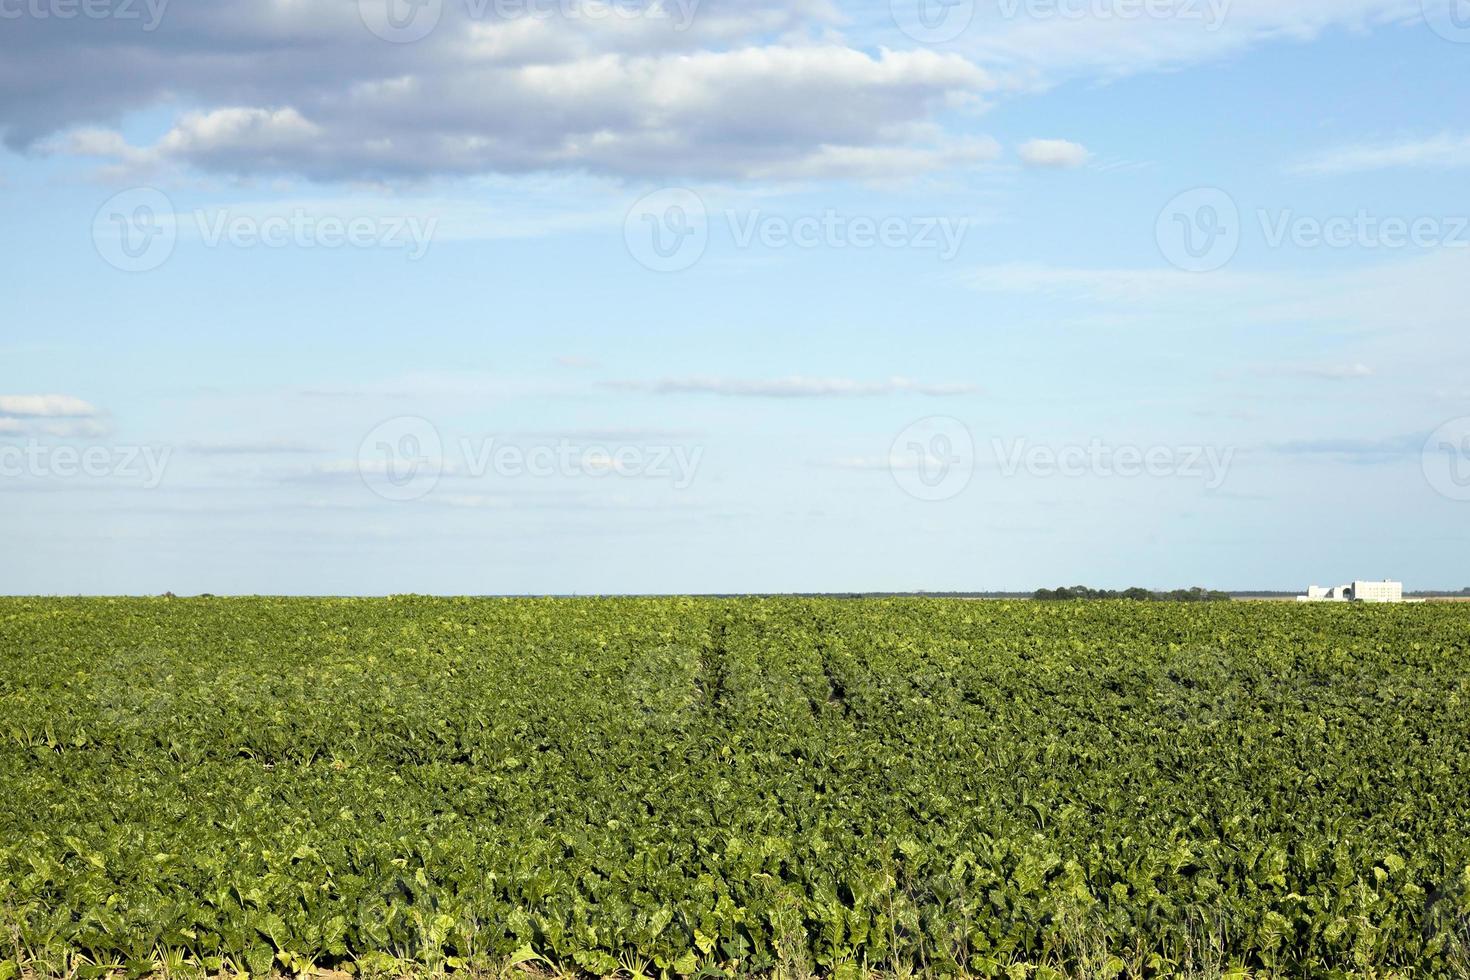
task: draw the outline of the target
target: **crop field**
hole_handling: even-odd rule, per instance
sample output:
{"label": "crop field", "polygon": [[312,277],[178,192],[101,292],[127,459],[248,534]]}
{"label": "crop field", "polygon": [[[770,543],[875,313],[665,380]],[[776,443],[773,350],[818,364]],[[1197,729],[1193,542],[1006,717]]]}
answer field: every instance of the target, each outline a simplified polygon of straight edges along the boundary
{"label": "crop field", "polygon": [[706,980],[729,977],[1302,977],[1470,977],[1470,607],[768,599],[477,600],[401,599],[0,600],[0,977],[303,973],[320,969],[372,976],[528,973]]}

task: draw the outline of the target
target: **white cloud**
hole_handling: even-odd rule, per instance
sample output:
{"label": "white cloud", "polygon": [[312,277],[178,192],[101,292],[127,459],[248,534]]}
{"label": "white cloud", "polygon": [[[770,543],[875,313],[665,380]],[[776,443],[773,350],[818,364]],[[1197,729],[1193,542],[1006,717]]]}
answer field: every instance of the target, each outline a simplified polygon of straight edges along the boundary
{"label": "white cloud", "polygon": [[1080,167],[1086,164],[1090,158],[1090,152],[1082,144],[1060,139],[1033,139],[1021,145],[1018,152],[1022,162],[1028,166],[1038,168],[1070,169]]}
{"label": "white cloud", "polygon": [[[973,288],[990,293],[1045,297],[1061,303],[1084,304],[1092,316],[1107,314],[1113,326],[1159,323],[1296,324],[1331,329],[1335,334],[1372,332],[1393,338],[1406,355],[1414,351],[1401,338],[1414,335],[1459,348],[1463,343],[1463,311],[1470,294],[1468,271],[1470,250],[1446,248],[1409,260],[1389,260],[1347,271],[1324,273],[1232,271],[1228,269],[1200,275],[1167,268],[1081,268],[1032,263],[1009,263],[973,268],[961,280]],[[1371,359],[1381,371],[1387,366],[1382,357]]]}
{"label": "white cloud", "polygon": [[926,453],[900,452],[895,451],[889,457],[873,456],[843,457],[821,461],[815,464],[822,467],[849,471],[897,473],[906,472],[940,472],[952,464],[952,460]]}
{"label": "white cloud", "polygon": [[1218,60],[1262,44],[1286,41],[1308,42],[1333,29],[1359,31],[1388,24],[1406,24],[1425,31],[1422,0],[1176,0],[1164,4],[1099,3],[1088,0],[1065,0],[1061,3],[978,5],[975,24],[955,45],[1008,77],[1013,86],[1041,88],[1075,77],[1119,77]]}
{"label": "white cloud", "polygon": [[1410,458],[1417,459],[1424,453],[1425,433],[1416,433],[1384,438],[1336,438],[1301,440],[1270,444],[1265,447],[1268,451],[1286,455],[1330,457],[1344,462],[1367,463],[1378,463]]}
{"label": "white cloud", "polygon": [[822,465],[840,469],[863,471],[883,471],[889,468],[888,460],[881,457],[846,457],[828,461]]}
{"label": "white cloud", "polygon": [[381,77],[338,76],[299,80],[283,90],[268,76],[248,79],[230,93],[257,101],[186,113],[152,146],[131,146],[118,133],[89,126],[45,142],[48,151],[102,157],[137,171],[176,166],[229,175],[299,175],[322,181],[557,171],[611,175],[723,178],[866,177],[922,173],[994,158],[998,150],[990,140],[945,141],[931,122],[938,111],[973,101],[996,86],[989,74],[959,55],[928,50],[866,52],[834,43],[762,45],[687,52],[576,51],[523,63],[482,46],[454,47],[396,71],[384,62]]}
{"label": "white cloud", "polygon": [[[1420,0],[1185,0],[1163,5],[1087,3],[980,5],[972,28],[944,52],[918,47],[863,4],[812,0],[716,0],[648,6],[666,16],[618,14],[619,5],[582,4],[611,16],[507,16],[484,4],[445,3],[434,31],[415,44],[387,44],[366,29],[356,4],[218,2],[174,5],[147,38],[146,57],[139,56],[138,24],[116,19],[94,22],[81,34],[33,17],[11,21],[0,35],[0,129],[10,147],[105,158],[107,176],[181,167],[228,175],[299,175],[324,182],[551,171],[662,178],[884,177],[960,167],[993,158],[989,140],[960,140],[937,125],[946,110],[1005,93],[1038,91],[1077,76],[1112,77],[1217,59],[1265,43],[1400,22],[1424,28]],[[113,127],[125,115],[172,105],[189,106],[163,138],[147,146],[130,145]],[[1076,150],[1037,143],[1034,165],[1076,165]],[[108,74],[106,87],[90,83],[99,68]]]}
{"label": "white cloud", "polygon": [[312,454],[318,452],[318,448],[298,443],[279,441],[260,441],[258,442],[191,442],[183,447],[188,453],[206,456],[260,456]]}
{"label": "white cloud", "polygon": [[96,416],[99,411],[86,401],[67,395],[48,394],[44,395],[0,395],[0,415],[25,418],[86,418]]}
{"label": "white cloud", "polygon": [[1263,377],[1280,377],[1303,378],[1327,381],[1345,381],[1364,380],[1372,377],[1376,374],[1371,367],[1361,362],[1345,363],[1297,364],[1275,364],[1259,366],[1254,369],[1254,373]]}
{"label": "white cloud", "polygon": [[1370,367],[1362,363],[1335,365],[1308,365],[1297,368],[1295,373],[1307,377],[1334,381],[1366,379],[1373,376],[1374,372]]}
{"label": "white cloud", "polygon": [[866,397],[899,394],[914,394],[937,397],[971,394],[979,390],[976,386],[965,384],[926,384],[902,377],[878,382],[869,382],[837,378],[810,378],[798,376],[771,380],[742,380],[700,376],[647,382],[639,381],[612,382],[608,386],[616,389],[661,394],[708,394],[731,397],[778,398]]}
{"label": "white cloud", "polygon": [[500,510],[513,508],[516,502],[509,497],[477,494],[436,494],[429,497],[428,502],[456,509],[473,509],[478,510],[489,509]]}
{"label": "white cloud", "polygon": [[[1218,272],[1202,275],[1152,269],[1085,269],[1027,264],[992,266],[973,271],[967,279],[974,288],[1013,296],[1017,321],[1049,330],[1063,326],[1157,337],[1163,344],[1209,344],[1221,338],[1239,337],[1238,353],[1254,360],[1267,351],[1277,360],[1265,366],[1249,360],[1237,364],[1240,372],[1251,377],[1307,378],[1342,386],[1341,395],[1356,406],[1379,405],[1401,413],[1400,425],[1422,423],[1413,413],[1444,411],[1435,394],[1463,389],[1461,366],[1470,358],[1470,339],[1464,331],[1464,311],[1470,300],[1470,250],[1448,248],[1413,257],[1393,256],[1335,271]],[[1380,393],[1372,404],[1356,398],[1357,387],[1371,382]],[[1324,390],[1298,383],[1304,398],[1326,397]]]}
{"label": "white cloud", "polygon": [[991,138],[979,137],[972,139],[949,141],[933,146],[822,146],[799,160],[785,161],[774,167],[757,168],[748,175],[757,178],[845,178],[857,180],[914,176],[993,162],[1001,156],[1001,145]]}
{"label": "white cloud", "polygon": [[844,470],[867,472],[917,471],[926,464],[936,464],[943,465],[943,461],[921,458],[915,458],[913,454],[903,455],[895,454],[892,458],[876,457],[847,457],[830,460],[819,465]]}
{"label": "white cloud", "polygon": [[85,419],[66,420],[38,423],[34,429],[41,434],[59,438],[102,438],[112,433],[112,427],[106,422],[98,419],[84,418]]}
{"label": "white cloud", "polygon": [[1452,169],[1470,167],[1470,136],[1441,135],[1428,139],[1356,145],[1336,148],[1291,167],[1293,173],[1317,176],[1331,176],[1400,168],[1421,168]]}
{"label": "white cloud", "polygon": [[963,278],[972,288],[991,293],[1034,294],[1054,294],[1104,302],[1128,302],[1174,300],[1205,295],[1239,295],[1244,288],[1263,284],[1263,277],[1219,271],[1205,277],[1174,269],[1088,269],[1032,263],[1003,263],[974,269]]}

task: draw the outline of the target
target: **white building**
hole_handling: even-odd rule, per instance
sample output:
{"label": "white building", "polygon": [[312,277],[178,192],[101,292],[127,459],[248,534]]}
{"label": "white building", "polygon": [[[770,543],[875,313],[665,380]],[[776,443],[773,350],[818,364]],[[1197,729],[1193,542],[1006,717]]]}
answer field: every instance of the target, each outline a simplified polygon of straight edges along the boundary
{"label": "white building", "polygon": [[1357,580],[1350,584],[1328,588],[1316,586],[1309,587],[1307,594],[1296,599],[1300,602],[1343,602],[1398,603],[1403,602],[1403,583],[1386,580],[1382,581],[1367,581]]}

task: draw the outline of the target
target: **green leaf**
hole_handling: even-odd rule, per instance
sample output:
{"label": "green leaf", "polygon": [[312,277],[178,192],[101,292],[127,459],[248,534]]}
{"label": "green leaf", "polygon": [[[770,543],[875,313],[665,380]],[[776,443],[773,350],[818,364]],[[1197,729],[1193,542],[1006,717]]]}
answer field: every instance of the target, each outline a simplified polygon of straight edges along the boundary
{"label": "green leaf", "polygon": [[529,962],[538,961],[549,965],[549,961],[534,951],[530,944],[526,944],[512,953],[507,961],[508,966],[514,967]]}

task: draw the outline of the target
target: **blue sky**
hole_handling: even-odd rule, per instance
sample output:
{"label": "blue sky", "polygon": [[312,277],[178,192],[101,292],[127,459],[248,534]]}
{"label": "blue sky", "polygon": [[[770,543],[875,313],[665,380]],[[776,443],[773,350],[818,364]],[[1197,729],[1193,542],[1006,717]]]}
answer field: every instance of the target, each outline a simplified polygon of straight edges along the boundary
{"label": "blue sky", "polygon": [[0,3],[0,193],[7,211],[0,296],[0,593],[532,593],[1018,589],[1067,584],[1280,588],[1388,576],[1416,587],[1463,587],[1470,501],[1470,275],[1469,4],[1372,0],[980,0],[975,4],[721,2],[603,7],[564,0],[434,0],[387,20],[388,2],[96,2],[85,17],[65,0]]}

